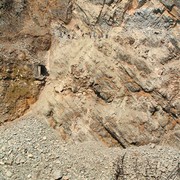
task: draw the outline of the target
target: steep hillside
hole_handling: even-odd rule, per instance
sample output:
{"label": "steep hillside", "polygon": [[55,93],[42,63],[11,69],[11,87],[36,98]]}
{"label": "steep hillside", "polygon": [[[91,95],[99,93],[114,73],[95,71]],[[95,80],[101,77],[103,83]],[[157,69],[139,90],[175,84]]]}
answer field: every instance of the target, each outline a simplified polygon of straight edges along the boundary
{"label": "steep hillside", "polygon": [[119,145],[125,148],[134,145],[143,145],[152,142],[179,146],[179,115],[180,111],[179,92],[179,15],[179,1],[160,1],[156,0],[148,1],[144,0],[100,1],[79,0],[75,1],[18,1],[6,0],[1,2],[1,64],[3,64],[1,68],[1,108],[2,122],[17,118],[23,114],[37,99],[41,88],[47,82],[33,111],[45,115],[50,125],[57,130],[66,141],[84,141],[90,139],[101,141],[110,146]]}
{"label": "steep hillside", "polygon": [[180,39],[180,0],[30,0],[0,0],[0,7],[0,135],[0,179],[108,179],[118,180],[123,179],[165,179],[178,177],[180,140]]}
{"label": "steep hillside", "polygon": [[63,22],[52,21],[52,27],[51,32],[53,36],[52,45],[47,58],[46,62],[49,73],[49,83],[41,94],[40,98],[35,107],[36,111],[46,116],[51,126],[55,128],[66,141],[85,141],[90,139],[101,141],[110,146],[119,145],[124,148],[134,145],[143,145],[151,142],[161,144],[169,144],[179,148],[179,115],[180,111],[179,98],[179,30],[179,9],[177,0],[168,5],[165,1],[107,1],[81,1],[79,0],[74,2],[72,12],[72,19],[68,24]]}

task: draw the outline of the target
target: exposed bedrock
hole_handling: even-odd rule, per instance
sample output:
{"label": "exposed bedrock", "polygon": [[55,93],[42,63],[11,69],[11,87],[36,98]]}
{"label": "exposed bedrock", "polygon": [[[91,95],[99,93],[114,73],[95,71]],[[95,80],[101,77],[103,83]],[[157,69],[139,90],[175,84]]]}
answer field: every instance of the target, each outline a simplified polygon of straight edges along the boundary
{"label": "exposed bedrock", "polygon": [[[179,63],[180,56],[179,51],[179,1],[150,0],[92,1],[87,0],[65,1],[45,1],[41,0],[35,1],[11,1],[3,0],[0,5],[1,21],[0,25],[1,41],[2,63],[9,61],[8,57],[15,52],[14,61],[19,58],[20,63],[25,74],[14,73],[15,69],[8,71],[5,64],[6,70],[1,71],[1,78],[0,83],[9,88],[1,88],[6,95],[2,97],[1,109],[5,109],[6,100],[10,99],[9,103],[18,110],[24,103],[19,103],[19,96],[24,100],[33,97],[33,101],[39,100],[32,107],[32,111],[45,116],[49,124],[58,131],[61,137],[67,141],[79,141],[94,140],[101,141],[110,146],[120,146],[124,148],[143,145],[151,143],[166,144],[179,148],[180,128],[179,75],[180,68]],[[28,90],[15,97],[16,104],[11,103],[11,92],[15,91],[18,83],[23,83],[25,79]],[[33,79],[32,68],[34,63],[47,70],[47,77]],[[6,111],[7,120],[15,111]],[[22,115],[29,106],[28,104],[18,116]],[[45,87],[39,96],[40,91],[46,82]],[[26,89],[18,85],[19,89]],[[21,48],[22,52],[17,52]],[[10,76],[10,81],[6,78]],[[11,86],[7,85],[11,81]],[[7,48],[11,50],[6,52]]]}

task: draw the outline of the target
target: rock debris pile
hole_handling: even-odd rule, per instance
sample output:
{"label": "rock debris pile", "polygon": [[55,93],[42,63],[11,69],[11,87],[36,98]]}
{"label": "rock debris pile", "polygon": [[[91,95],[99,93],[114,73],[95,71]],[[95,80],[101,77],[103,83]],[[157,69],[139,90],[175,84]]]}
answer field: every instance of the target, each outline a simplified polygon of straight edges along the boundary
{"label": "rock debris pile", "polygon": [[126,150],[117,147],[109,148],[97,142],[89,141],[82,143],[70,144],[62,141],[54,130],[43,121],[32,116],[25,116],[25,117],[10,124],[0,127],[1,138],[0,141],[0,180],[21,180],[25,179],[38,180],[42,179],[45,180],[55,180],[59,179],[68,180],[80,180],[84,179],[93,180],[95,179],[100,180],[106,180],[137,179],[156,179],[165,180],[169,177],[175,178],[178,180],[179,176],[177,167],[179,168],[178,164],[180,160],[180,153],[176,150],[172,148],[159,146],[153,144],[137,148],[137,147],[130,148]]}

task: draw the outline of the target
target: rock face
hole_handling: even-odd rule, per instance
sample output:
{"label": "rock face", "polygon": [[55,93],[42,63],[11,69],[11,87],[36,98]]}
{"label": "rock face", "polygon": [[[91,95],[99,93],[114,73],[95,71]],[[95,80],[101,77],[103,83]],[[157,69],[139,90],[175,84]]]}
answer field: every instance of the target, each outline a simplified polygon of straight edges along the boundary
{"label": "rock face", "polygon": [[[6,121],[13,120],[21,116],[29,109],[30,105],[34,103],[37,99],[40,91],[42,87],[45,83],[44,79],[38,82],[34,72],[35,68],[35,64],[38,63],[43,66],[45,53],[50,49],[51,45],[51,36],[45,28],[39,31],[40,25],[36,24],[31,13],[33,13],[31,9],[33,7],[27,1],[21,0],[4,0],[0,2],[0,86],[0,114],[1,118],[0,120],[0,124]],[[47,74],[43,71],[42,74]]]}
{"label": "rock face", "polygon": [[26,61],[26,56],[24,52],[17,52],[13,51],[9,53],[7,52],[0,52],[2,53],[0,59],[0,92],[1,96],[0,97],[0,117],[1,115],[0,123],[17,118],[23,114],[28,109],[30,105],[36,101],[38,96],[41,85],[36,83],[33,76],[32,65],[31,63]]}
{"label": "rock face", "polygon": [[69,24],[59,23],[55,20],[52,24],[53,44],[50,50],[47,62],[50,76],[49,79],[50,84],[47,85],[41,95],[35,107],[36,110],[46,116],[49,123],[53,128],[57,129],[61,136],[67,141],[85,141],[90,139],[101,141],[110,146],[119,145],[125,148],[136,145],[143,145],[151,143],[166,144],[179,148],[179,134],[180,130],[179,119],[180,112],[179,99],[179,67],[179,39],[180,35],[178,30],[179,26],[179,4],[174,0],[170,6],[164,1],[152,0],[154,1],[132,1],[126,0],[120,1],[84,1],[78,0],[74,2],[72,14],[72,18]]}
{"label": "rock face", "polygon": [[[81,141],[93,140],[102,142],[110,146],[120,146],[124,148],[143,145],[151,143],[166,144],[179,148],[180,124],[179,117],[180,113],[179,74],[180,44],[179,23],[180,16],[179,7],[179,1],[147,0],[138,0],[106,1],[94,0],[58,1],[54,0],[50,1],[31,1],[3,0],[0,5],[1,18],[0,29],[2,46],[0,48],[6,57],[8,53],[4,50],[13,49],[10,53],[22,49],[21,53],[15,56],[19,58],[18,62],[29,59],[21,64],[26,70],[22,78],[18,79],[20,75],[16,72],[11,79],[11,87],[7,78],[12,73],[8,72],[9,65],[5,65],[6,78],[4,78],[4,70],[1,70],[1,84],[7,88],[1,88],[5,93],[2,97],[1,109],[5,109],[7,98],[12,106],[11,110],[1,113],[6,115],[6,120],[11,119],[13,113],[12,109],[24,106],[24,99],[34,97],[33,102],[37,97],[42,83],[32,80],[33,75],[28,65],[39,63],[46,67],[49,75],[47,83],[36,104],[32,107],[32,111],[46,117],[49,124],[58,131],[61,137],[67,141]],[[18,84],[24,83],[23,77],[27,77],[25,88],[18,86],[18,88],[26,90],[22,94],[15,96],[15,101],[8,92],[14,92]],[[21,115],[27,108],[27,104],[16,117]],[[2,58],[1,63],[12,61]]]}
{"label": "rock face", "polygon": [[[0,163],[0,179],[108,179],[116,180],[127,179],[179,179],[179,174],[180,122],[180,67],[179,63],[180,57],[180,4],[178,0],[64,0],[1,0],[0,5],[0,122]],[[7,121],[13,120],[23,115],[29,109],[28,115],[17,121],[11,123],[11,127]]]}

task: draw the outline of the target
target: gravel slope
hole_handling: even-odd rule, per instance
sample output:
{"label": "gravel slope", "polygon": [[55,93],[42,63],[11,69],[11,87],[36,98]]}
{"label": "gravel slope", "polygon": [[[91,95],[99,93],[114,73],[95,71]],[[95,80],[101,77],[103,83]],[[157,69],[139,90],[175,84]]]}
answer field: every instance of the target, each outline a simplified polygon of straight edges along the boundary
{"label": "gravel slope", "polygon": [[52,128],[47,125],[43,122],[37,118],[30,116],[24,118],[5,125],[0,127],[0,132],[1,136],[0,141],[0,180],[15,180],[34,179],[39,180],[52,179],[59,179],[63,177],[63,179],[113,179],[113,174],[115,174],[115,170],[113,170],[113,165],[117,158],[120,149],[118,148],[108,149],[108,148],[94,142],[88,142],[81,144],[69,145],[65,143],[62,143],[56,133]]}
{"label": "gravel slope", "polygon": [[170,147],[160,146],[153,144],[145,146],[122,149],[118,147],[114,148],[109,148],[97,142],[89,141],[81,143],[64,143],[60,138],[58,134],[41,119],[30,115],[27,115],[22,118],[0,127],[0,132],[1,136],[0,141],[0,180],[23,180],[27,179],[34,180],[58,180],[62,179],[67,180],[121,180],[140,179],[159,180],[174,179],[178,180],[180,178],[179,173],[180,152],[177,150]]}

